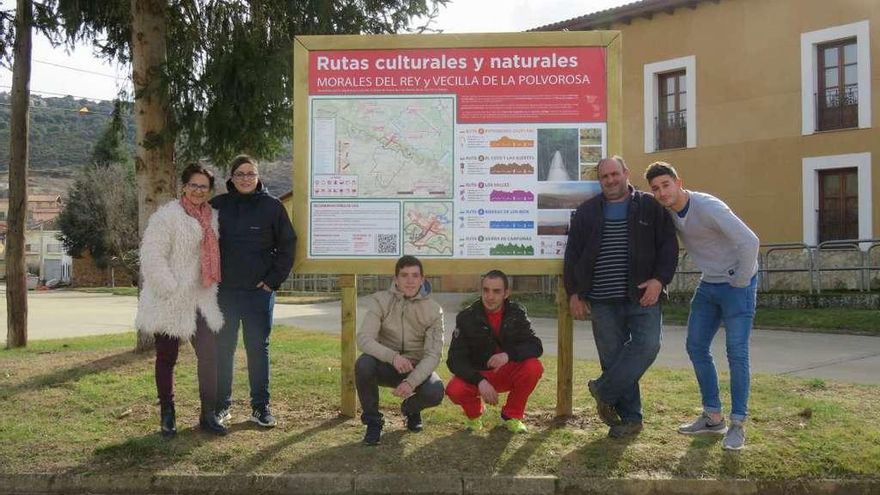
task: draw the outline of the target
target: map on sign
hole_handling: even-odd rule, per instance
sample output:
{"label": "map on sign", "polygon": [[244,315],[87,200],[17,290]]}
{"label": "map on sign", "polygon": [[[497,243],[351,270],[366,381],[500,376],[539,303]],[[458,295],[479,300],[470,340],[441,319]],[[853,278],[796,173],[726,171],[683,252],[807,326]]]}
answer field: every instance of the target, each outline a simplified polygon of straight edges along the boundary
{"label": "map on sign", "polygon": [[317,98],[312,100],[313,158],[313,197],[395,198],[451,198],[453,193],[453,155],[454,99],[450,97],[430,97],[426,98]]}
{"label": "map on sign", "polygon": [[454,243],[452,230],[453,206],[451,202],[405,202],[403,210],[404,254],[420,256],[452,256]]}

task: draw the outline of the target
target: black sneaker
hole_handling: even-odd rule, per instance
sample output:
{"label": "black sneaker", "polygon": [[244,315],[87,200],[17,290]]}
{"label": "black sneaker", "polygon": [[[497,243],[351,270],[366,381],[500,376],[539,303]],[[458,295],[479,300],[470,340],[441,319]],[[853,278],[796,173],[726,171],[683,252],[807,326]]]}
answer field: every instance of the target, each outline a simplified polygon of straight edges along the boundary
{"label": "black sneaker", "polygon": [[218,415],[215,410],[213,403],[202,403],[202,408],[200,416],[199,425],[203,431],[220,436],[225,436],[228,432],[227,428],[218,421]]}
{"label": "black sneaker", "polygon": [[232,419],[230,408],[224,408],[217,411],[217,422],[222,424]]}
{"label": "black sneaker", "polygon": [[270,428],[275,427],[277,423],[275,418],[270,411],[268,406],[263,406],[261,407],[254,408],[251,416],[250,420],[265,428]]}
{"label": "black sneaker", "polygon": [[363,439],[363,443],[368,446],[375,446],[381,444],[381,434],[383,426],[381,423],[372,423],[367,425],[367,429]]}
{"label": "black sneaker", "polygon": [[591,380],[588,383],[588,390],[595,400],[597,408],[597,412],[601,420],[607,425],[612,427],[620,424],[621,422],[617,413],[613,406],[601,399],[598,393],[598,386],[595,381]]}
{"label": "black sneaker", "polygon": [[421,432],[423,429],[423,425],[420,413],[414,413],[406,416],[406,428],[411,432]]}

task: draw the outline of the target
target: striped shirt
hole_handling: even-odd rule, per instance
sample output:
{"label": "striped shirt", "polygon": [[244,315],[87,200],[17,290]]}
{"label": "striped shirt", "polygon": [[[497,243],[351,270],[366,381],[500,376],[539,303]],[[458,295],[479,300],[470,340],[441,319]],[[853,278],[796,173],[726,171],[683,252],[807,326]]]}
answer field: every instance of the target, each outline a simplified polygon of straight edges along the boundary
{"label": "striped shirt", "polygon": [[604,222],[599,252],[594,265],[592,289],[588,295],[590,300],[611,302],[627,300],[628,278],[628,231],[627,214],[630,201],[615,203],[605,203]]}

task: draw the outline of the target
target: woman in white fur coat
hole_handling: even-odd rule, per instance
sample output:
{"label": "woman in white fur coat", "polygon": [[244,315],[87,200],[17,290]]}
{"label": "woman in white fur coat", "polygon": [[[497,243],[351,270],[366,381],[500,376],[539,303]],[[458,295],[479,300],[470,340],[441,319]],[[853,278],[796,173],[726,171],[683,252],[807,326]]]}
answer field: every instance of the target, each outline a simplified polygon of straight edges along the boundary
{"label": "woman in white fur coat", "polygon": [[228,430],[217,421],[215,408],[217,397],[217,356],[215,336],[224,323],[217,301],[217,285],[220,280],[220,264],[218,234],[218,214],[208,203],[214,187],[214,174],[199,165],[191,164],[182,173],[183,196],[178,200],[173,200],[162,206],[149,218],[140,249],[140,259],[143,284],[139,302],[136,324],[139,329],[154,335],[156,351],[155,376],[161,411],[161,433],[165,436],[176,435],[176,417],[174,403],[174,370],[181,341],[191,341],[196,353],[198,362],[197,370],[201,404],[200,427],[207,432],[224,436]]}

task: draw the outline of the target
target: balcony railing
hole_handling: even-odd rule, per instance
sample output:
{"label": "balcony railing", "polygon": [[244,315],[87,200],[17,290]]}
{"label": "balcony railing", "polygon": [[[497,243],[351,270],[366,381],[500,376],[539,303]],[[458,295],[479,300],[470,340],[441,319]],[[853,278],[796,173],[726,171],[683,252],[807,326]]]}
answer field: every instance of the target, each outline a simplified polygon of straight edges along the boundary
{"label": "balcony railing", "polygon": [[843,87],[830,87],[816,94],[817,114],[817,128],[822,131],[858,127],[858,84],[851,84]]}
{"label": "balcony railing", "polygon": [[662,113],[655,119],[656,141],[658,150],[681,148],[687,147],[687,127],[686,110]]}

